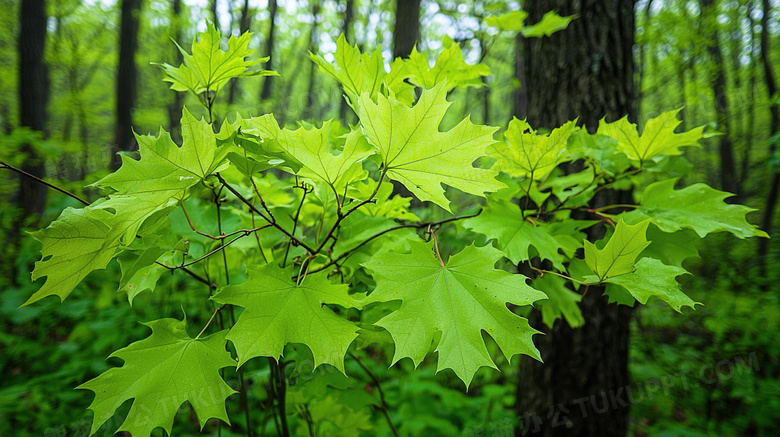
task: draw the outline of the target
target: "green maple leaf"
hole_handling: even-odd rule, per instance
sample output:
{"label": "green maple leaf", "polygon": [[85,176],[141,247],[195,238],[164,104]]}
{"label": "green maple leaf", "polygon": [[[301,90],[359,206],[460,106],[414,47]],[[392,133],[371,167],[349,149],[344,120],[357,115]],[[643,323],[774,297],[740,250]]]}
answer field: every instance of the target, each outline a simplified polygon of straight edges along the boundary
{"label": "green maple leaf", "polygon": [[537,135],[526,121],[513,118],[504,135],[507,142],[495,143],[489,151],[490,155],[496,157],[498,170],[515,177],[528,177],[534,180],[540,180],[544,178],[560,163],[568,160],[569,153],[566,147],[569,137],[578,130],[576,126],[576,121],[570,121],[546,135]]}
{"label": "green maple leaf", "polygon": [[563,246],[548,231],[545,223],[532,223],[522,218],[520,209],[516,205],[506,202],[490,202],[478,216],[466,220],[462,223],[466,228],[485,235],[490,239],[494,239],[498,248],[503,252],[506,257],[516,264],[531,259],[529,248],[533,245],[540,258],[550,260],[558,270],[564,270],[563,262],[565,258],[558,252]]}
{"label": "green maple leaf", "polygon": [[480,196],[504,188],[504,184],[495,179],[496,171],[476,168],[472,164],[478,158],[485,155],[486,148],[494,143],[493,135],[497,128],[474,125],[467,117],[449,131],[441,132],[437,128],[450,104],[446,99],[446,83],[442,82],[430,90],[424,90],[417,104],[411,108],[397,101],[379,95],[375,104],[367,93],[360,96],[359,116],[364,132],[371,143],[379,149],[387,176],[401,183],[421,200],[433,202],[449,211],[449,202],[445,196],[442,183],[468,193]]}
{"label": "green maple leaf", "polygon": [[517,10],[498,16],[487,17],[484,22],[491,27],[495,27],[501,30],[512,31],[521,31],[525,20],[528,16],[528,12],[521,10]]}
{"label": "green maple leaf", "polygon": [[543,323],[552,329],[555,321],[563,316],[570,327],[575,328],[581,327],[585,324],[585,320],[578,305],[583,296],[574,292],[566,287],[566,280],[558,276],[547,274],[533,280],[533,287],[544,291],[549,299],[540,301],[536,304],[539,308],[542,314]]}
{"label": "green maple leaf", "polygon": [[198,183],[204,178],[216,171],[223,160],[227,147],[217,149],[216,138],[211,127],[204,119],[197,119],[184,107],[181,120],[183,144],[180,148],[173,142],[169,133],[161,130],[158,136],[144,136],[136,135],[141,159],[137,160],[123,155],[121,168],[98,181],[94,185],[100,187],[109,187],[117,191],[117,195],[135,195],[154,196],[162,199],[181,198],[186,189]]}
{"label": "green maple leaf", "polygon": [[162,274],[169,270],[157,264],[152,264],[141,268],[134,274],[122,285],[118,291],[126,293],[128,297],[128,301],[132,307],[134,298],[139,294],[147,290],[153,291],[155,289],[157,282]]}
{"label": "green maple leaf", "polygon": [[92,271],[105,268],[121,245],[130,245],[141,227],[148,219],[167,214],[176,203],[186,197],[186,190],[220,168],[226,148],[217,148],[215,137],[208,122],[196,119],[184,108],[182,120],[183,147],[178,147],[164,130],[157,136],[136,136],[139,145],[140,161],[122,155],[122,168],[96,182],[94,186],[116,190],[108,199],[102,199],[83,209],[66,209],[57,220],[45,229],[34,233],[33,237],[43,243],[42,260],[37,262],[31,278],[47,277],[46,283],[23,305],[28,305],[47,296],[56,295],[63,301],[78,283]]}
{"label": "green maple leaf", "polygon": [[121,288],[125,286],[130,279],[140,270],[154,263],[165,250],[155,244],[157,238],[144,239],[140,247],[130,247],[117,257],[122,273],[119,286]]}
{"label": "green maple leaf", "polygon": [[365,303],[402,300],[400,308],[375,323],[389,331],[396,346],[392,364],[406,357],[411,358],[416,366],[422,362],[433,341],[436,331],[442,332],[436,351],[439,355],[437,372],[450,367],[468,387],[477,370],[483,366],[496,368],[482,337],[483,331],[492,337],[508,359],[521,353],[540,359],[539,353],[533,345],[532,337],[537,331],[530,327],[527,320],[515,314],[507,308],[507,302],[517,305],[527,305],[546,297],[543,293],[528,286],[524,276],[494,269],[494,264],[503,256],[497,249],[487,246],[478,248],[472,245],[450,258],[444,266],[432,253],[432,243],[409,241],[411,254],[385,253],[373,256],[364,266],[372,271],[378,287],[366,298]]}
{"label": "green maple leaf", "polygon": [[109,224],[114,218],[109,212],[103,210],[66,208],[57,219],[46,228],[30,234],[43,245],[41,251],[42,259],[36,262],[32,275],[33,282],[42,277],[47,277],[46,282],[22,306],[28,305],[48,296],[56,295],[63,301],[81,280],[94,270],[104,269],[112,258],[119,243],[106,244],[111,231]]}
{"label": "green maple leaf", "polygon": [[628,121],[627,116],[608,124],[603,118],[599,124],[597,133],[614,138],[618,143],[618,149],[622,151],[631,159],[643,162],[659,154],[674,155],[681,155],[680,147],[693,146],[699,146],[698,141],[702,138],[704,126],[700,126],[683,133],[675,134],[675,129],[681,122],[676,116],[682,108],[665,112],[647,122],[640,138],[636,125]]}
{"label": "green maple leaf", "polygon": [[[313,127],[309,129],[302,127],[295,130],[280,128],[275,118],[270,114],[241,121],[243,131],[248,134],[254,134],[265,140],[271,140],[266,148],[272,155],[277,148],[296,160],[302,166],[294,172],[303,177],[323,181],[332,187],[343,187],[347,181],[339,181],[340,177],[348,172],[353,165],[360,163],[375,152],[358,131],[352,131],[343,136],[330,130],[334,129],[329,121],[324,122],[321,128]],[[341,138],[346,139],[341,150],[335,149],[335,143]]]}
{"label": "green maple leaf", "polygon": [[649,185],[643,192],[639,209],[620,215],[628,222],[637,222],[644,219],[652,219],[653,223],[664,232],[672,232],[685,228],[692,229],[702,238],[710,233],[724,231],[729,232],[740,238],[757,237],[769,237],[766,233],[747,222],[744,216],[755,209],[740,205],[727,205],[723,200],[732,196],[732,194],[714,189],[704,184],[698,183],[679,190],[673,188],[678,179],[669,179]]}
{"label": "green maple leaf", "polygon": [[365,93],[374,98],[379,91],[387,73],[384,68],[384,62],[380,46],[372,53],[361,53],[357,46],[350,45],[342,33],[337,40],[337,49],[335,55],[335,66],[329,62],[321,55],[310,54],[310,58],[325,72],[337,80],[341,85],[349,98],[348,102],[354,106],[361,94]]}
{"label": "green maple leaf", "polygon": [[174,418],[180,406],[187,400],[192,405],[202,429],[209,418],[218,418],[230,424],[225,407],[225,399],[235,392],[220,378],[219,369],[226,367],[235,367],[236,363],[225,348],[227,330],[205,337],[193,339],[186,333],[186,322],[173,319],[161,319],[144,324],[153,329],[150,336],[115,352],[110,356],[122,359],[125,365],[111,369],[76,388],[92,390],[96,395],[89,408],[95,413],[90,435],[96,432],[127,399],[134,399],[128,415],[117,431],[127,431],[135,437],[149,436],[155,428],[161,427],[170,434]]}
{"label": "green maple leaf", "polygon": [[565,16],[559,16],[555,11],[551,11],[544,14],[542,18],[538,23],[528,26],[523,27],[520,31],[524,37],[535,37],[550,36],[554,33],[566,29],[571,21],[575,19],[577,15]]}
{"label": "green maple leaf", "polygon": [[189,91],[199,97],[202,92],[211,91],[217,93],[230,79],[244,76],[259,75],[266,76],[279,74],[267,70],[257,71],[249,71],[250,67],[260,62],[268,62],[268,57],[252,61],[245,59],[256,50],[247,48],[252,34],[247,32],[238,37],[231,36],[228,41],[228,50],[221,50],[221,33],[212,26],[208,26],[207,30],[199,35],[193,42],[191,48],[191,54],[177,44],[179,49],[183,56],[184,63],[178,67],[167,64],[161,64],[166,76],[163,80],[171,83],[171,89],[178,91]]}
{"label": "green maple leaf", "polygon": [[679,313],[684,305],[695,309],[695,304],[701,303],[695,302],[682,292],[678,283],[675,278],[680,275],[688,273],[684,268],[666,265],[659,260],[650,258],[642,258],[636,264],[636,270],[631,273],[607,279],[606,282],[623,286],[639,303],[646,304],[651,297],[657,298],[667,303]]}
{"label": "green maple leaf", "polygon": [[122,274],[119,285],[119,290],[127,293],[129,302],[132,306],[133,298],[145,290],[153,290],[157,281],[161,275],[166,269],[153,263],[166,251],[154,243],[159,239],[154,237],[148,239],[144,239],[140,247],[132,247],[125,250],[116,256],[121,268]]}
{"label": "green maple leaf", "polygon": [[602,249],[597,248],[595,244],[588,241],[584,241],[585,259],[587,264],[598,277],[598,282],[613,277],[634,272],[636,259],[640,254],[650,243],[646,238],[646,232],[651,220],[646,220],[634,225],[628,225],[622,219],[617,223],[614,233]]}
{"label": "green maple leaf", "polygon": [[[666,264],[678,267],[682,267],[683,262],[687,259],[700,257],[695,244],[701,239],[694,232],[688,229],[681,230],[669,233],[661,230],[655,224],[648,228],[647,237],[653,242],[643,251],[642,256],[657,259]],[[627,221],[632,224],[632,219]],[[626,218],[623,214],[621,217]]]}
{"label": "green maple leaf", "polygon": [[489,17],[485,19],[486,24],[491,27],[495,27],[501,30],[519,32],[525,37],[536,37],[549,36],[556,32],[566,29],[570,22],[577,16],[559,16],[556,12],[552,11],[546,13],[538,23],[525,27],[524,22],[528,16],[527,12],[520,10],[516,10],[499,16]]}
{"label": "green maple leaf", "polygon": [[375,200],[377,198],[377,203],[367,203],[357,211],[370,217],[381,218],[395,219],[411,221],[419,221],[418,217],[409,211],[411,199],[397,195],[393,196],[393,187],[391,183],[387,182],[383,182],[380,187],[376,190],[377,181],[369,178],[364,183],[351,185],[349,195],[357,199],[368,199],[376,189]]}
{"label": "green maple leaf", "polygon": [[361,308],[360,303],[348,295],[346,284],[335,285],[330,282],[325,271],[307,276],[299,286],[290,279],[293,274],[292,266],[283,269],[272,263],[259,267],[248,267],[249,279],[242,284],[223,287],[212,299],[219,303],[237,305],[245,308],[226,338],[236,345],[240,365],[252,358],[261,356],[279,359],[287,343],[300,343],[306,345],[312,352],[315,368],[321,364],[329,364],[344,372],[344,357],[349,346],[357,336],[358,326],[336,314],[324,304],[335,304],[347,308]]}
{"label": "green maple leaf", "polygon": [[449,37],[445,37],[443,44],[444,48],[437,58],[434,67],[430,66],[426,51],[418,52],[415,47],[407,60],[405,70],[403,75],[413,84],[426,89],[430,89],[442,82],[446,82],[447,91],[460,87],[475,86],[479,87],[485,85],[481,77],[490,75],[490,68],[484,64],[469,65],[465,63],[460,46]]}
{"label": "green maple leaf", "polygon": [[390,70],[385,77],[384,82],[386,85],[388,96],[401,102],[408,106],[412,106],[416,99],[415,86],[411,84],[407,81],[408,77],[408,65],[405,59],[398,57],[390,65]]}

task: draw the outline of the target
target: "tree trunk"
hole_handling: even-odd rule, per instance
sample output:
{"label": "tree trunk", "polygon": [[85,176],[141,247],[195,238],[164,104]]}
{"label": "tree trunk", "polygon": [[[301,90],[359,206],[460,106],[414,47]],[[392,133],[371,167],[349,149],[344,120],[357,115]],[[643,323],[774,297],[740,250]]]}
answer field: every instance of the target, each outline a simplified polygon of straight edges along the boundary
{"label": "tree trunk", "polygon": [[[770,60],[770,52],[769,41],[770,37],[768,28],[770,22],[771,6],[769,0],[762,0],[763,16],[761,22],[762,28],[760,40],[760,52],[764,69],[765,81],[769,98],[776,97],[778,92],[773,70],[773,65]],[[762,229],[771,235],[774,210],[777,204],[778,194],[780,190],[780,173],[776,169],[770,182],[770,188],[767,199],[762,222]],[[770,123],[770,137],[780,133],[780,105],[776,102],[770,105],[771,122]],[[758,255],[763,258],[768,255],[769,247],[769,239],[761,238],[758,244]],[[770,157],[775,154],[775,147],[774,143],[770,141],[768,151]],[[769,263],[766,258],[762,264],[765,266]]]}
{"label": "tree trunk", "polygon": [[[46,111],[49,91],[48,74],[44,59],[47,25],[45,0],[30,0],[21,2],[20,13],[20,32],[18,42],[19,64],[19,84],[20,125],[45,133]],[[21,221],[34,216],[35,222],[44,211],[47,197],[47,187],[27,179],[21,179],[17,201],[24,213],[15,229],[20,229]],[[28,156],[21,168],[31,174],[41,178],[45,176],[45,164],[30,144],[23,146],[23,152]]]}
{"label": "tree trunk", "polygon": [[[354,0],[345,0],[345,5],[344,18],[342,32],[347,42],[354,43],[352,34],[352,30],[354,17]],[[348,105],[345,99],[343,97],[340,102],[339,113],[339,119],[343,122],[348,122],[354,120],[351,116],[349,121],[347,119],[349,111],[348,110]]]}
{"label": "tree trunk", "polygon": [[[313,62],[309,62],[309,67],[308,86],[306,94],[306,102],[302,112],[302,119],[311,119],[315,113],[316,106],[320,106],[320,102],[315,98],[316,66]],[[317,51],[319,37],[317,28],[321,6],[319,0],[311,1],[312,25],[310,29],[309,41],[310,43],[309,50],[312,54]]]}
{"label": "tree trunk", "polygon": [[[530,324],[546,333],[535,338],[545,364],[527,357],[521,358],[516,407],[521,423],[518,433],[543,436],[625,436],[628,430],[629,402],[626,389],[629,385],[628,362],[629,326],[631,308],[609,304],[601,289],[590,287],[579,305],[586,322],[582,328],[571,329],[565,321],[559,319],[550,330],[543,325],[539,311],[532,311]],[[539,21],[545,12],[555,10],[562,15],[578,15],[566,30],[549,37],[526,39],[523,48],[527,96],[527,115],[531,126],[553,128],[576,117],[593,132],[602,116],[614,120],[627,114],[632,121],[637,121],[633,54],[634,40],[634,2],[630,0],[576,0],[530,1],[524,3],[531,23]],[[593,201],[603,203],[631,195],[627,192],[608,192]]]}
{"label": "tree trunk", "polygon": [[[239,34],[242,35],[250,30],[251,17],[249,15],[249,0],[245,0],[242,8],[241,15],[239,22]],[[233,104],[239,91],[239,87],[238,78],[231,79],[231,83],[228,96],[228,103]]]}
{"label": "tree trunk", "polygon": [[525,72],[525,61],[524,57],[525,45],[525,39],[519,31],[515,38],[515,54],[514,71],[515,75],[520,85],[514,90],[512,95],[513,107],[513,115],[519,119],[527,119],[527,102],[528,98],[527,85],[527,80]]}
{"label": "tree trunk", "polygon": [[395,25],[393,35],[393,58],[402,57],[407,57],[415,46],[420,40],[420,0],[396,0],[396,7]]}
{"label": "tree trunk", "polygon": [[[180,121],[182,113],[184,94],[180,92],[174,91],[172,101],[168,106],[169,130],[173,140],[180,144],[181,141],[181,130]],[[175,41],[180,44],[182,43],[181,20],[182,19],[181,8],[182,4],[181,0],[172,0],[172,34]],[[184,61],[182,52],[176,48],[175,49],[177,60],[177,65],[181,65]]]}
{"label": "tree trunk", "polygon": [[740,191],[730,131],[730,123],[728,111],[728,97],[726,89],[726,76],[717,27],[717,8],[713,0],[700,0],[701,12],[701,19],[705,32],[709,27],[710,40],[707,48],[711,58],[714,76],[712,88],[717,116],[718,129],[724,134],[719,137],[720,167],[720,183],[721,189],[738,195],[729,199],[730,202],[737,202]]}
{"label": "tree trunk", "polygon": [[747,2],[747,9],[746,14],[749,25],[749,34],[750,38],[749,47],[750,58],[749,63],[747,94],[748,92],[747,103],[746,125],[742,132],[747,132],[745,148],[743,150],[742,163],[740,174],[741,178],[740,183],[744,187],[749,174],[748,170],[750,167],[751,153],[754,142],[755,120],[755,92],[757,77],[756,65],[759,61],[756,56],[756,43],[755,22],[752,16],[754,8],[753,1]]}
{"label": "tree trunk", "polygon": [[[18,81],[20,125],[46,133],[45,125],[47,116],[46,109],[48,98],[48,74],[44,59],[44,51],[46,39],[46,29],[45,0],[30,0],[21,2],[19,17],[20,27],[18,42],[19,63],[18,68]],[[29,271],[27,266],[20,266],[19,271],[14,274],[15,261],[22,234],[21,229],[27,225],[36,226],[46,206],[47,190],[45,186],[25,177],[18,177],[19,187],[13,199],[21,211],[21,214],[3,210],[0,216],[5,216],[7,212],[11,212],[13,218],[9,229],[2,232],[8,239],[0,249],[0,278],[8,278],[12,284],[16,284],[16,278]],[[31,144],[22,146],[22,151],[26,156],[21,169],[39,178],[45,177],[45,165]]]}
{"label": "tree trunk", "polygon": [[[277,0],[269,0],[269,29],[266,41],[267,50],[267,54],[270,58],[265,68],[271,70],[273,69],[274,55],[273,53],[274,49],[275,21],[278,7]],[[261,100],[266,100],[270,98],[272,93],[273,76],[266,76],[264,80],[260,96]]]}
{"label": "tree trunk", "polygon": [[122,0],[121,11],[120,44],[119,59],[117,79],[116,123],[115,142],[112,146],[111,167],[114,171],[121,166],[121,159],[116,153],[120,151],[126,151],[133,150],[136,146],[132,131],[132,115],[135,103],[136,93],[136,80],[137,72],[135,62],[135,55],[137,48],[137,41],[141,0]]}
{"label": "tree trunk", "polygon": [[210,0],[209,3],[209,7],[212,21],[214,26],[216,30],[220,31],[220,25],[218,11],[218,1],[216,0]]}
{"label": "tree trunk", "polygon": [[[637,108],[641,108],[641,104],[645,96],[644,93],[644,81],[647,69],[647,49],[648,41],[646,37],[644,43],[638,45],[639,47],[637,83]],[[642,16],[643,17],[642,24],[644,30],[644,34],[647,35],[649,32],[651,16],[653,0],[647,0]],[[638,113],[642,111],[637,111]]]}

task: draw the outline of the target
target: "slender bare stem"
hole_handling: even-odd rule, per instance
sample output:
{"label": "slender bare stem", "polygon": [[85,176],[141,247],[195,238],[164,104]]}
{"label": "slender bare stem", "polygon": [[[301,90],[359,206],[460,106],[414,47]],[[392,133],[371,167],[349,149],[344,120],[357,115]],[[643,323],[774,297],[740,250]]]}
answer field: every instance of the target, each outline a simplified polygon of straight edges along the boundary
{"label": "slender bare stem", "polygon": [[42,179],[23,170],[15,167],[0,160],[0,169],[8,169],[12,171],[16,172],[33,180],[48,187],[53,189],[74,199],[86,206],[90,205],[90,203],[78,196],[52,184],[47,182]]}

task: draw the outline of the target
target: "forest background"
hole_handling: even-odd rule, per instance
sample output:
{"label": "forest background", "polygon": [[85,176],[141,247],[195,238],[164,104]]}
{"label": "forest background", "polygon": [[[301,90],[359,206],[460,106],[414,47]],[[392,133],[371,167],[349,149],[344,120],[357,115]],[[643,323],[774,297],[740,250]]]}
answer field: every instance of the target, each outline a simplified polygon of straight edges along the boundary
{"label": "forest background", "polygon": [[[466,63],[482,62],[491,69],[482,86],[451,91],[452,113],[494,126],[504,125],[514,116],[532,119],[525,106],[535,76],[548,74],[528,61],[529,41],[519,35],[490,28],[485,19],[532,5],[502,1],[436,1],[318,0],[230,0],[0,1],[0,161],[92,201],[100,194],[88,185],[106,175],[115,164],[116,151],[134,150],[132,133],[154,133],[162,126],[178,139],[181,107],[196,108],[197,100],[169,90],[156,63],[180,64],[182,57],[171,38],[185,46],[211,22],[226,36],[253,31],[249,47],[272,59],[263,66],[280,74],[232,82],[216,103],[217,118],[234,110],[246,117],[274,113],[282,125],[294,126],[297,119],[316,125],[327,119],[355,122],[337,83],[309,60],[309,51],[332,61],[339,35],[367,51],[381,45],[386,58],[408,55],[414,46],[435,56],[450,40],[461,47]],[[707,237],[698,248],[702,258],[685,263],[695,277],[681,278],[687,294],[705,306],[679,314],[660,303],[635,310],[631,316],[629,371],[632,386],[644,388],[645,395],[631,404],[630,431],[633,435],[771,435],[780,425],[780,350],[775,334],[780,331],[779,245],[773,239],[732,240],[718,234]],[[638,125],[662,112],[681,107],[682,130],[705,124],[714,135],[684,153],[692,165],[677,170],[687,183],[702,182],[736,195],[732,200],[757,209],[747,218],[773,236],[777,228],[776,207],[780,177],[780,98],[776,84],[780,77],[780,4],[769,0],[643,0],[629,4],[635,21],[632,50],[637,93],[633,98]],[[41,246],[25,232],[47,226],[66,206],[79,206],[74,199],[7,169],[0,169],[0,236],[2,240],[0,272],[0,435],[87,435],[91,394],[73,388],[108,368],[108,354],[144,336],[147,330],[139,323],[163,312],[181,318],[180,303],[165,293],[147,294],[130,308],[115,282],[117,266],[92,274],[64,304],[50,298],[29,307],[17,308],[42,284],[29,276]],[[402,435],[509,435],[521,414],[516,370],[507,364],[501,376],[482,377],[467,393],[455,378],[435,374],[430,362],[410,374],[411,366],[390,368],[372,362]],[[378,426],[380,412],[369,410],[340,425],[359,433]],[[567,16],[574,1],[534,2]],[[551,420],[565,415],[567,406],[552,404],[541,418]],[[177,435],[195,433],[196,426],[177,420]],[[601,0],[581,3],[607,8],[625,3]],[[369,392],[375,382],[360,374]]]}

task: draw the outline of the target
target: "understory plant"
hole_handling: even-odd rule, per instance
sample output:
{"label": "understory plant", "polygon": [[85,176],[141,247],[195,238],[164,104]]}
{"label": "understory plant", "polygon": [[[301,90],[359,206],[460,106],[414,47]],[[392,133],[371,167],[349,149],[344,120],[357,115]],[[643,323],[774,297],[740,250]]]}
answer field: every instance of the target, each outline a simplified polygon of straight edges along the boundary
{"label": "understory plant", "polygon": [[[449,112],[448,93],[457,88],[482,85],[489,68],[465,63],[459,45],[448,39],[436,61],[415,50],[408,59],[384,60],[381,49],[363,53],[340,37],[333,60],[312,53],[312,61],[340,84],[358,122],[347,127],[334,119],[315,126],[302,120],[295,129],[280,125],[272,114],[250,117],[228,113],[221,124],[215,123],[214,102],[230,79],[274,72],[253,70],[248,34],[230,38],[225,51],[212,27],[195,39],[181,66],[161,65],[172,90],[192,93],[203,106],[201,118],[184,108],[181,119],[182,145],[162,129],[157,135],[137,135],[138,153],[122,155],[122,167],[94,184],[105,196],[81,208],[66,208],[56,221],[33,235],[44,247],[31,278],[47,278],[25,306],[52,295],[64,300],[89,273],[105,268],[116,258],[122,270],[117,285],[130,304],[152,292],[174,292],[196,297],[211,315],[195,326],[185,316],[148,321],[150,335],[111,354],[124,362],[77,387],[94,392],[92,434],[132,398],[132,403],[118,430],[146,437],[158,426],[170,433],[177,410],[188,401],[201,428],[211,419],[240,422],[246,434],[273,429],[282,435],[365,429],[374,408],[392,433],[399,435],[380,384],[364,361],[382,361],[386,367],[408,358],[416,367],[426,359],[436,362],[437,372],[452,372],[468,389],[479,369],[509,362],[519,353],[542,359],[532,340],[536,331],[522,315],[533,305],[540,310],[547,325],[560,318],[575,328],[584,322],[577,303],[590,288],[604,290],[613,303],[632,305],[660,299],[677,311],[697,304],[682,291],[676,278],[686,273],[682,261],[697,254],[694,241],[714,232],[729,232],[739,238],[767,235],[745,221],[750,208],[723,202],[730,195],[703,184],[680,186],[688,162],[681,156],[682,147],[698,147],[704,127],[677,133],[677,111],[666,112],[646,123],[641,132],[626,117],[586,128],[572,121],[550,131],[539,131],[518,118],[501,127],[483,126]],[[244,383],[243,369],[254,360],[268,379],[261,399],[254,399]],[[345,360],[354,363],[373,380],[371,392],[355,384],[345,370]],[[181,275],[187,285],[174,291],[155,289],[164,274]],[[636,192],[628,203],[595,204],[607,192]],[[229,418],[224,401],[237,393],[243,415]],[[402,187],[431,208],[410,210],[411,198],[398,194]]]}

